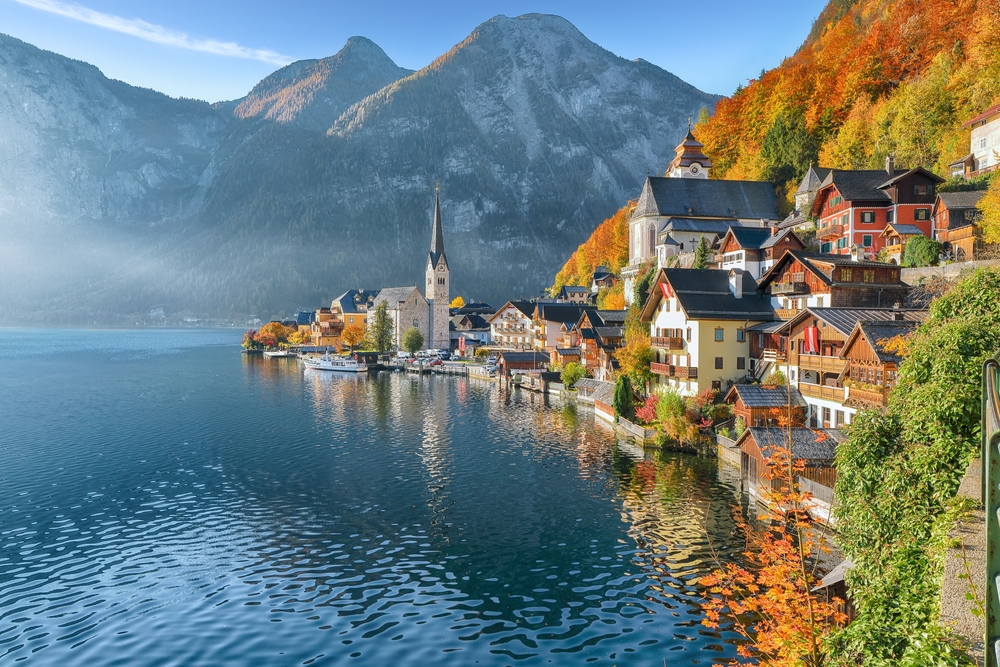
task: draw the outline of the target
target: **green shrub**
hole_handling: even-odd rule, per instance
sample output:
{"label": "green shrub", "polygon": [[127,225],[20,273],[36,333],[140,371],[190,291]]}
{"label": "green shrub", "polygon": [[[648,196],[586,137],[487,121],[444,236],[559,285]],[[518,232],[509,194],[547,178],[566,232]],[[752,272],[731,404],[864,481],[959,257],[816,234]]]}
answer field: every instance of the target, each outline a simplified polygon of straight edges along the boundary
{"label": "green shrub", "polygon": [[561,378],[562,382],[567,389],[573,388],[577,381],[588,376],[587,371],[578,362],[569,362],[561,373]]}

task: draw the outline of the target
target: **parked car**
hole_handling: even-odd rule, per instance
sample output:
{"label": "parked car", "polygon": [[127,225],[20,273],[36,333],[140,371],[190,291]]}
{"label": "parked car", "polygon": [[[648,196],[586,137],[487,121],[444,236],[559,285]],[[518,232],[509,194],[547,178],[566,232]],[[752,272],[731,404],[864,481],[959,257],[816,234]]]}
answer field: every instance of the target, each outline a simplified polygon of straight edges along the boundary
{"label": "parked car", "polygon": [[498,362],[498,358],[494,355],[492,355],[487,358],[486,362],[488,366],[496,366]]}
{"label": "parked car", "polygon": [[494,374],[498,371],[498,365],[495,364],[487,366],[486,370],[489,374],[493,375]]}
{"label": "parked car", "polygon": [[432,359],[428,364],[428,366],[439,366],[443,365],[443,361],[440,359]]}
{"label": "parked car", "polygon": [[411,356],[408,352],[404,351],[398,351],[396,354],[396,358],[401,360],[405,359],[409,359]]}

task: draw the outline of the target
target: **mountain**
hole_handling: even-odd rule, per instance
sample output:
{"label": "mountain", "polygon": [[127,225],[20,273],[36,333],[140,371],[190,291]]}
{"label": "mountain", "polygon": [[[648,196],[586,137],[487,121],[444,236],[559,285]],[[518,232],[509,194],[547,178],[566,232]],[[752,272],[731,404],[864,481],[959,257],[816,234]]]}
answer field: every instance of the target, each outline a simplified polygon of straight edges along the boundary
{"label": "mountain", "polygon": [[719,103],[714,116],[695,130],[720,177],[769,180],[792,191],[811,161],[827,168],[881,168],[887,155],[895,154],[897,165],[927,167],[947,176],[947,164],[969,152],[969,132],[960,125],[1000,99],[1000,14],[996,0],[831,0],[818,18],[803,45],[789,58]]}
{"label": "mountain", "polygon": [[106,79],[96,69],[3,37],[0,52],[0,230],[8,236],[0,255],[13,261],[0,267],[0,319],[119,320],[150,312],[238,318],[320,306],[345,289],[421,283],[435,181],[440,184],[447,249],[455,294],[496,301],[539,292],[565,255],[624,200],[637,194],[646,173],[666,165],[688,119],[718,100],[645,61],[626,61],[590,42],[566,20],[554,16],[530,15],[514,18],[499,16],[478,27],[468,38],[418,73],[399,68],[371,41],[355,37],[334,57],[294,63],[265,78],[242,100],[214,105],[170,98]]}

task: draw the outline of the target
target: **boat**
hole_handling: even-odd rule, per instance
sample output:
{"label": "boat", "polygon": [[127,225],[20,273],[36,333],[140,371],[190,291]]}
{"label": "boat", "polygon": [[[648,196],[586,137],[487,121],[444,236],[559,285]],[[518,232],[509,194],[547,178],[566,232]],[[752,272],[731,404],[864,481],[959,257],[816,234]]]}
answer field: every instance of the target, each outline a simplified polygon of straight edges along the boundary
{"label": "boat", "polygon": [[295,353],[286,349],[268,349],[263,352],[264,356],[274,358],[279,358],[296,357]]}
{"label": "boat", "polygon": [[369,367],[364,363],[360,363],[355,359],[324,354],[323,356],[312,358],[303,358],[302,362],[307,369],[356,373],[366,373]]}

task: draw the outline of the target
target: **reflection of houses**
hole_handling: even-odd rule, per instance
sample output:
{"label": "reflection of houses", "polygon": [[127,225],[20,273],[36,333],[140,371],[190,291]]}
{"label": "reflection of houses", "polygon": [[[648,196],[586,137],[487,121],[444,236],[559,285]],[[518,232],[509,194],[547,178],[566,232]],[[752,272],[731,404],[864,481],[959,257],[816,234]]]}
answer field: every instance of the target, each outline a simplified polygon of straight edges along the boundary
{"label": "reflection of houses", "polygon": [[801,427],[791,428],[791,440],[787,428],[765,428],[749,427],[737,441],[741,454],[741,475],[752,498],[767,504],[770,493],[781,493],[788,490],[788,479],[769,465],[768,461],[782,450],[789,451],[793,460],[805,461],[805,469],[795,478],[799,490],[811,493],[813,497],[809,511],[814,517],[823,521],[829,521],[834,498],[834,490],[837,474],[834,466],[836,445],[844,439],[841,431],[832,429],[819,431]]}
{"label": "reflection of houses", "polygon": [[920,321],[879,321],[859,320],[844,345],[839,357],[847,364],[843,375],[849,379],[845,406],[858,409],[871,408],[881,408],[886,406],[888,393],[895,384],[901,358],[896,349],[889,349],[888,343],[895,338],[909,336],[919,325]]}
{"label": "reflection of houses", "polygon": [[794,314],[785,311],[797,311],[809,307],[889,307],[905,301],[908,287],[901,282],[899,268],[894,265],[857,259],[857,255],[849,257],[816,254],[799,251],[787,251],[761,279],[757,287],[758,291],[768,293],[780,319],[786,319]]}
{"label": "reflection of houses", "polygon": [[976,259],[981,255],[984,248],[981,238],[982,231],[978,224],[981,216],[977,206],[985,191],[955,192],[939,193],[932,212],[936,239],[944,244],[945,251],[958,261],[968,261]]}
{"label": "reflection of houses", "polygon": [[791,425],[800,427],[805,421],[806,403],[796,388],[781,386],[772,387],[753,384],[735,384],[725,396],[725,401],[733,406],[734,417],[742,419],[745,425],[754,427]]}
{"label": "reflection of houses", "polygon": [[924,236],[923,232],[920,228],[913,225],[889,223],[881,235],[886,261],[891,264],[900,265],[905,251],[905,247],[909,240],[917,236]]}
{"label": "reflection of houses", "polygon": [[535,307],[534,303],[527,301],[509,301],[487,319],[491,328],[492,344],[499,346],[514,349],[531,349],[532,323],[531,318]]}
{"label": "reflection of houses", "polygon": [[748,271],[756,281],[788,250],[804,250],[805,246],[791,229],[780,230],[775,226],[768,228],[731,227],[720,242],[718,252],[715,257],[715,268],[727,270],[733,268]]}
{"label": "reflection of houses", "polygon": [[649,323],[654,359],[650,367],[658,382],[686,395],[696,394],[707,389],[721,390],[723,386],[747,378],[749,347],[746,330],[751,325],[771,320],[774,316],[769,300],[757,293],[756,284],[748,272],[736,270],[661,269],[658,273],[648,299],[641,313],[641,321]]}

